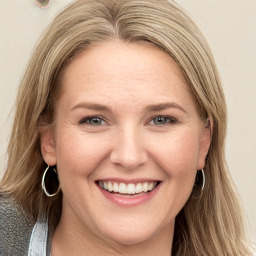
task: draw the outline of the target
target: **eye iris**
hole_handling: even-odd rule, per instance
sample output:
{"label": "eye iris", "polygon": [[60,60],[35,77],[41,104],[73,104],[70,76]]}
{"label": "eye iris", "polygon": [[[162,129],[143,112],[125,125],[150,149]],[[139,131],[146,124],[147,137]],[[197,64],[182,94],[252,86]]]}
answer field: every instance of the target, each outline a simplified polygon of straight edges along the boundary
{"label": "eye iris", "polygon": [[89,123],[92,125],[99,125],[103,122],[102,121],[100,118],[94,117],[89,119]]}
{"label": "eye iris", "polygon": [[157,125],[165,124],[166,122],[166,118],[164,117],[158,117],[154,119],[154,123]]}

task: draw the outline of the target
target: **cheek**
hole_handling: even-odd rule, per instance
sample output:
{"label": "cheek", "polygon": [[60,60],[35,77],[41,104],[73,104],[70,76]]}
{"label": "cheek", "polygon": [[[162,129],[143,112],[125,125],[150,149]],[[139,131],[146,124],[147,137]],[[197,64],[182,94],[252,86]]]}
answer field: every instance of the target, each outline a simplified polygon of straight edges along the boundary
{"label": "cheek", "polygon": [[176,217],[179,212],[183,208],[191,193],[193,188],[197,169],[197,164],[199,153],[199,136],[197,132],[192,129],[186,129],[186,130],[168,134],[168,136],[159,136],[153,140],[158,142],[157,143],[151,142],[150,146],[151,150],[150,151],[151,157],[164,174],[165,176],[163,185],[164,197],[162,197],[161,205],[158,211],[167,213],[166,222],[167,222]]}
{"label": "cheek", "polygon": [[95,135],[91,136],[87,136],[82,132],[78,132],[74,133],[70,132],[63,132],[58,136],[56,150],[57,162],[58,170],[61,181],[65,182],[64,179],[70,180],[74,180],[79,177],[88,178],[97,167],[106,157],[108,151],[106,142],[104,142],[104,139],[99,136]]}
{"label": "cheek", "polygon": [[159,166],[164,170],[167,176],[171,179],[179,179],[180,177],[180,182],[184,182],[186,177],[193,179],[197,169],[197,165],[199,156],[199,135],[194,131],[189,129],[182,132],[169,134],[169,136],[157,139],[158,143],[150,146],[151,150],[152,148],[151,153]]}

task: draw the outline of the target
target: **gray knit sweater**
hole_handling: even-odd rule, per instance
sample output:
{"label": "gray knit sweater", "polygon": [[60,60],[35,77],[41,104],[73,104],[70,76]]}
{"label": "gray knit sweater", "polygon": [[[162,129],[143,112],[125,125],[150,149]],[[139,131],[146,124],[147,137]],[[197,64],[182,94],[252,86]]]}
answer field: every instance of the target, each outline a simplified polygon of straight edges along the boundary
{"label": "gray knit sweater", "polygon": [[23,256],[27,255],[29,246],[30,238],[34,223],[14,201],[9,198],[4,197],[0,195],[0,256]]}

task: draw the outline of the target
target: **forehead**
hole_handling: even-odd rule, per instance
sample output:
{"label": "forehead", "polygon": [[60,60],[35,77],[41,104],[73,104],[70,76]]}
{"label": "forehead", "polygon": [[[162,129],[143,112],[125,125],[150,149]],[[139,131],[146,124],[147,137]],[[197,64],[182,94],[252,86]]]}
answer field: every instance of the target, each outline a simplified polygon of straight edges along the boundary
{"label": "forehead", "polygon": [[168,54],[158,49],[154,46],[148,43],[126,43],[119,41],[109,41],[87,49],[77,56],[64,71],[61,79],[63,96],[76,97],[85,100],[91,99],[108,101],[113,103],[117,100],[129,100],[134,102],[144,100],[150,101],[155,100],[163,101],[167,98],[177,99],[184,98],[191,101],[191,97],[188,91],[187,85],[181,70]]}

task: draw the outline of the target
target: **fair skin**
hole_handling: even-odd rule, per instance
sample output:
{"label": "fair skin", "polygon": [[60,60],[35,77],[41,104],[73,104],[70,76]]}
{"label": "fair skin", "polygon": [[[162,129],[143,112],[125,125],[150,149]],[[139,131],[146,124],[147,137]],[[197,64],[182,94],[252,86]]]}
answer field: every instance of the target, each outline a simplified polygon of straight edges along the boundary
{"label": "fair skin", "polygon": [[[172,59],[165,53],[147,43],[125,43],[117,40],[103,43],[86,50],[74,59],[70,65],[64,70],[61,81],[62,85],[62,93],[56,108],[56,119],[54,123],[54,129],[48,128],[41,132],[41,148],[45,162],[49,165],[57,165],[59,179],[63,196],[63,205],[61,219],[52,239],[52,255],[163,255],[171,255],[175,218],[188,199],[192,191],[197,170],[203,168],[210,143],[210,130],[199,119],[196,107],[187,89],[186,83],[181,71]],[[131,192],[121,191],[120,184]],[[140,191],[141,187],[145,188],[146,192]],[[110,192],[115,186],[116,192]]]}

